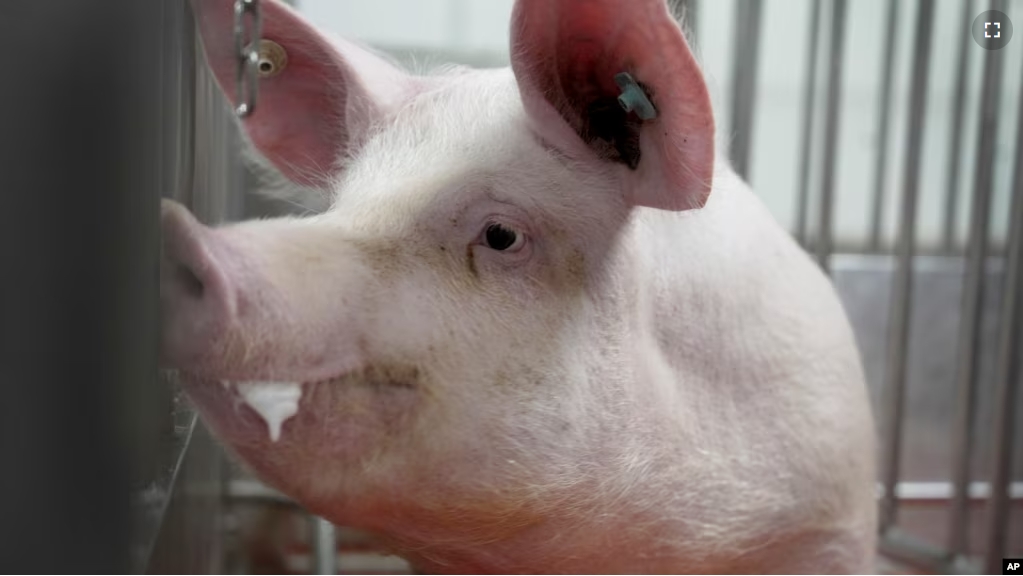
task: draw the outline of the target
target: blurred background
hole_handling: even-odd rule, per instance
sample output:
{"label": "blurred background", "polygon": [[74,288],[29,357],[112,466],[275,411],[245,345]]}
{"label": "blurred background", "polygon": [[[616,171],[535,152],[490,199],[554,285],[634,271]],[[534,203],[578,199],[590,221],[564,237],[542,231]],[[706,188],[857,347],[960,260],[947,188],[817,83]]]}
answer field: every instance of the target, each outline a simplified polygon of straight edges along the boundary
{"label": "blurred background", "polygon": [[[5,473],[0,481],[0,571],[123,571],[161,573],[412,573],[401,560],[381,555],[363,535],[314,519],[227,459],[155,364],[157,213],[158,196],[177,197],[208,223],[284,213],[292,208],[254,195],[259,180],[239,164],[233,114],[202,65],[186,1],[36,0],[0,5],[1,53],[12,55],[6,88],[0,96],[0,195],[5,269],[11,271],[0,320],[6,400],[0,406]],[[1012,39],[1000,50],[985,50],[970,35],[974,18],[992,8],[1023,24],[1023,0],[690,0],[672,1],[708,78],[722,148],[768,207],[832,276],[854,325],[871,388],[880,439],[879,498],[882,514],[880,571],[991,573],[996,558],[1023,555],[1023,401],[1019,393],[1023,336],[1021,129],[1022,39]],[[451,62],[480,67],[508,66],[508,23],[513,0],[300,0],[291,3],[322,29],[369,44],[420,72]]]}

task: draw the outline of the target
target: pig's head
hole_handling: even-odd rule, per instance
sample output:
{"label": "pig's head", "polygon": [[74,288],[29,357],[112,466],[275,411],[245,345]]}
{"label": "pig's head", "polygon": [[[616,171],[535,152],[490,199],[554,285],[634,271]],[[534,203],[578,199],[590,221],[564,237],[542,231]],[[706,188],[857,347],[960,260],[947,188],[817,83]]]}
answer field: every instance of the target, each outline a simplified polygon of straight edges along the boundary
{"label": "pig's head", "polygon": [[[386,533],[400,546],[416,546],[423,532],[434,542],[491,542],[530,529],[558,510],[586,510],[597,492],[621,491],[637,477],[607,471],[642,470],[649,402],[660,392],[644,387],[644,363],[636,341],[647,337],[634,310],[645,305],[629,278],[630,254],[623,235],[637,206],[674,211],[701,207],[709,194],[714,156],[712,113],[702,73],[663,0],[519,0],[512,25],[513,70],[449,71],[433,77],[411,76],[355,44],[327,39],[286,6],[264,0],[264,35],[288,55],[263,65],[257,112],[243,122],[249,141],[260,157],[299,187],[329,197],[329,208],[313,216],[244,222],[211,230],[175,203],[164,204],[163,363],[178,370],[189,395],[215,433],[263,479],[333,521]],[[195,0],[208,61],[229,98],[234,98],[234,65],[230,0]],[[621,107],[615,75],[631,73],[657,110],[647,121]],[[268,390],[261,400],[244,401],[253,381],[295,383],[300,391]],[[265,419],[284,421],[273,439]]]}

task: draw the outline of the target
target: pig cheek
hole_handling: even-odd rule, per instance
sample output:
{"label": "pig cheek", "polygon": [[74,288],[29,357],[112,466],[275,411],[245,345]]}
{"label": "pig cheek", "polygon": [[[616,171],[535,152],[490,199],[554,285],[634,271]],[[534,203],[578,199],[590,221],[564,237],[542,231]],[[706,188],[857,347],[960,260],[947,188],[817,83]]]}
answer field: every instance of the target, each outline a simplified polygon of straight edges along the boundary
{"label": "pig cheek", "polygon": [[411,436],[423,404],[423,393],[411,387],[354,383],[304,384],[297,414],[283,423],[280,437],[276,442],[270,439],[266,424],[254,410],[240,400],[235,391],[213,383],[188,388],[187,394],[215,435],[264,481],[309,506],[328,501],[335,502],[346,495],[337,493],[344,486],[354,489],[355,476],[369,462],[398,449]]}

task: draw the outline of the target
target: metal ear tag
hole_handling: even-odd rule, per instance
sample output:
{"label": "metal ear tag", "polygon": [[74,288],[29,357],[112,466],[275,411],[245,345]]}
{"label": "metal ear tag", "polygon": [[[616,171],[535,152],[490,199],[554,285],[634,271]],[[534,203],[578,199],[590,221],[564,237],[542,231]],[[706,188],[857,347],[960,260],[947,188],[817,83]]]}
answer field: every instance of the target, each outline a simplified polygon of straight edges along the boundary
{"label": "metal ear tag", "polygon": [[261,78],[267,78],[275,76],[279,74],[287,67],[288,61],[288,55],[285,49],[274,41],[264,39],[259,42],[258,54],[259,54],[258,68],[258,73]]}
{"label": "metal ear tag", "polygon": [[622,94],[618,97],[618,102],[626,112],[634,112],[643,120],[651,120],[657,117],[657,111],[653,104],[644,90],[629,73],[623,72],[615,75],[614,79],[619,88],[622,90]]}

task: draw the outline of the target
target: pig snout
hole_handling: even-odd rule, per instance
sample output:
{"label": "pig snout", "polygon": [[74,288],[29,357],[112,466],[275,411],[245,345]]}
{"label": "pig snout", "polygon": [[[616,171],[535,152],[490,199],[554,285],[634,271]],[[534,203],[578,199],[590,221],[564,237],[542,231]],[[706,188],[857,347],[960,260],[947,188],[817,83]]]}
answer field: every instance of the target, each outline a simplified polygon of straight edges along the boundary
{"label": "pig snout", "polygon": [[177,381],[213,432],[242,456],[265,479],[280,490],[316,501],[327,488],[315,485],[316,474],[292,474],[290,470],[325,471],[326,477],[338,477],[338,469],[370,453],[398,430],[418,406],[423,373],[412,363],[380,358],[369,326],[380,317],[379,302],[369,295],[380,292],[366,250],[333,226],[311,218],[252,221],[211,228],[200,223],[183,206],[166,200],[161,208],[163,247],[160,292],[162,320],[161,359],[162,367],[177,370]]}
{"label": "pig snout", "polygon": [[162,207],[163,251],[160,290],[162,331],[160,359],[163,367],[177,369],[204,380],[308,382],[334,378],[364,367],[365,319],[374,277],[360,251],[329,225],[321,226],[308,219],[300,221],[285,219],[243,222],[213,229],[201,223],[180,204],[165,200]]}
{"label": "pig snout", "polygon": [[235,287],[218,260],[212,230],[203,225],[183,206],[171,201],[163,201],[161,208],[161,225],[164,245],[161,266],[160,297],[163,324],[163,338],[161,346],[161,361],[166,367],[185,368],[195,367],[204,363],[204,353],[223,341],[237,317],[237,300]]}

